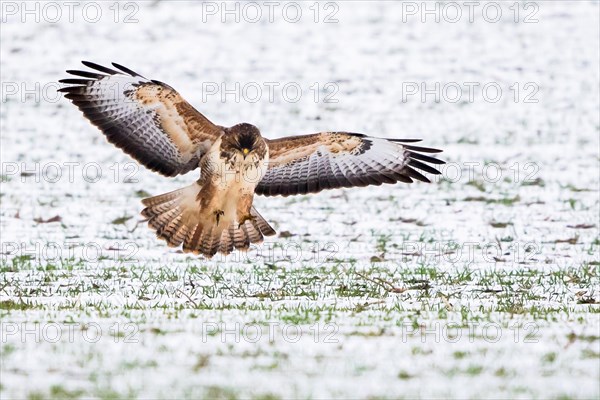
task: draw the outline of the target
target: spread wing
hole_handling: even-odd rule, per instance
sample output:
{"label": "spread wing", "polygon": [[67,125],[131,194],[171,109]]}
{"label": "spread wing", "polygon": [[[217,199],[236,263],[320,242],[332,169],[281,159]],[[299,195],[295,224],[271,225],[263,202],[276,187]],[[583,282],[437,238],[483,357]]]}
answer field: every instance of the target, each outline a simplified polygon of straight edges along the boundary
{"label": "spread wing", "polygon": [[325,189],[383,184],[401,182],[411,183],[415,179],[426,182],[430,181],[418,169],[433,174],[441,173],[428,164],[444,164],[441,160],[421,153],[437,153],[442,150],[414,146],[401,143],[412,143],[420,140],[402,139],[391,140],[369,137],[361,134],[341,132],[325,132],[310,135],[290,137],[267,141],[269,149],[269,169],[255,190],[257,194],[270,196],[277,195],[285,196],[320,192]]}
{"label": "spread wing", "polygon": [[199,160],[222,133],[222,127],[215,125],[189,104],[171,87],[161,82],[147,79],[123,66],[113,63],[114,69],[83,61],[83,65],[96,70],[92,72],[71,70],[67,72],[80,78],[63,79],[59,82],[71,85],[59,90],[78,107],[89,120],[102,131],[109,141],[150,169],[167,176],[174,176],[198,168]]}

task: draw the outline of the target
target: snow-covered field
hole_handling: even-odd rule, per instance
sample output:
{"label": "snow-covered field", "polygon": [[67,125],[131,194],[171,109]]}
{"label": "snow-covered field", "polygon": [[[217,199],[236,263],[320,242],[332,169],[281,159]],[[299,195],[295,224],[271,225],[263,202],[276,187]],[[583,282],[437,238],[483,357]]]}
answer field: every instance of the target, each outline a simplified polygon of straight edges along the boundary
{"label": "snow-covered field", "polygon": [[[1,398],[433,398],[596,398],[600,397],[599,77],[599,5],[595,2],[339,2],[319,3],[125,2],[6,2],[2,3],[0,62],[2,80],[0,226]],[[211,120],[224,126],[246,121],[257,125],[268,138],[337,129],[379,136],[423,138],[423,145],[444,149],[443,177],[432,182],[336,191],[291,198],[257,198],[256,207],[280,232],[259,248],[208,261],[167,247],[141,221],[141,198],[179,188],[196,179],[197,171],[171,180],[146,171],[106,141],[57,90],[65,70],[81,68],[80,60],[123,64],[145,76],[169,83]]]}

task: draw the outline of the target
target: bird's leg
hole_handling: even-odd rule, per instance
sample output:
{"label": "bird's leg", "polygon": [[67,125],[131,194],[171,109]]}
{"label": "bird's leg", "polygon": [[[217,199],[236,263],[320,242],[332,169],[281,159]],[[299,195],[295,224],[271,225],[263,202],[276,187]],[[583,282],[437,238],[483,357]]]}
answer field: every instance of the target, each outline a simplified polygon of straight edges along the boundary
{"label": "bird's leg", "polygon": [[220,220],[220,218],[224,215],[224,211],[222,210],[216,210],[215,209],[214,214],[216,218],[216,223],[218,227]]}
{"label": "bird's leg", "polygon": [[237,212],[238,228],[240,228],[246,221],[255,219],[255,217],[251,215],[251,211],[253,199],[253,193],[248,193],[246,194],[242,194],[238,203]]}

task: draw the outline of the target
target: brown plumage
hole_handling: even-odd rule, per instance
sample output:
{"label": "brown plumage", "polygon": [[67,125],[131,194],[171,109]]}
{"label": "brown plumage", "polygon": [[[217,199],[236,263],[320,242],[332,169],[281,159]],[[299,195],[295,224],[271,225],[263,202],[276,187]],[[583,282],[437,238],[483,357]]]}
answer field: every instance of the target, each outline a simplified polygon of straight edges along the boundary
{"label": "brown plumage", "polygon": [[[264,141],[256,128],[248,124],[241,124],[225,129],[226,134],[217,140],[201,161],[201,178],[190,186],[168,193],[142,200],[146,207],[141,214],[149,220],[149,226],[156,231],[158,237],[167,241],[169,246],[176,247],[182,245],[183,251],[196,253],[211,257],[219,251],[226,255],[234,249],[247,250],[251,244],[262,243],[264,236],[275,235],[275,231],[252,206],[255,186],[266,170],[264,163],[268,160],[268,150]],[[244,155],[242,150],[247,148],[248,154]],[[251,180],[256,175],[256,181]]]}
{"label": "brown plumage", "polygon": [[147,79],[127,68],[113,63],[114,69],[87,62],[82,63],[95,71],[66,71],[79,78],[60,80],[69,86],[60,89],[111,142],[148,168],[167,176],[175,176],[200,167],[200,178],[190,186],[143,200],[144,207],[142,214],[159,237],[174,247],[182,246],[183,252],[191,252],[211,257],[218,252],[228,254],[235,249],[244,250],[259,242],[276,232],[253,206],[254,194],[270,196],[315,193],[327,189],[401,182],[430,181],[419,170],[433,174],[440,172],[428,164],[440,165],[445,162],[424,153],[437,153],[441,150],[414,146],[415,139],[382,139],[349,132],[327,132],[269,140],[264,138],[255,126],[245,123],[228,128],[214,124],[189,104],[173,88],[159,81]]}
{"label": "brown plumage", "polygon": [[158,237],[165,240],[171,248],[182,245],[185,252],[201,253],[207,256],[212,256],[219,251],[225,254],[229,253],[234,249],[247,250],[251,243],[262,243],[264,236],[275,235],[275,231],[250,203],[248,214],[251,218],[246,219],[242,222],[240,218],[228,219],[223,216],[218,217],[212,212],[212,208],[204,208],[202,204],[208,204],[213,193],[209,190],[203,192],[201,180],[189,186],[172,192],[141,200],[145,207],[142,212],[143,216],[147,218],[149,226],[156,231]]}

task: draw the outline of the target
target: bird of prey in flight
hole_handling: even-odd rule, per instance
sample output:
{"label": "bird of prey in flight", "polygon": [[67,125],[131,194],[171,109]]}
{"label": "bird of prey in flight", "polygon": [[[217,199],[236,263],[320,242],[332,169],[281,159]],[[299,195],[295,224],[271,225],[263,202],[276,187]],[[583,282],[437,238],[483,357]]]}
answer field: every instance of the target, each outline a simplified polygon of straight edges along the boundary
{"label": "bird of prey in flight", "polygon": [[441,173],[430,165],[445,162],[426,154],[441,152],[436,149],[414,146],[415,139],[386,139],[346,132],[327,132],[270,139],[264,138],[258,128],[248,123],[225,127],[214,124],[182,98],[180,94],[167,84],[146,78],[114,62],[111,68],[83,61],[92,71],[67,70],[74,78],[60,80],[67,85],[60,90],[113,144],[151,170],[171,178],[200,167],[200,178],[187,187],[142,200],[144,207],[142,213],[158,236],[174,247],[182,245],[183,251],[211,257],[218,252],[229,254],[233,249],[246,250],[253,243],[261,243],[264,236],[275,235],[275,231],[253,206],[254,195],[285,196],[314,193],[327,189],[343,188],[401,182],[429,181],[419,170],[433,174]]}

